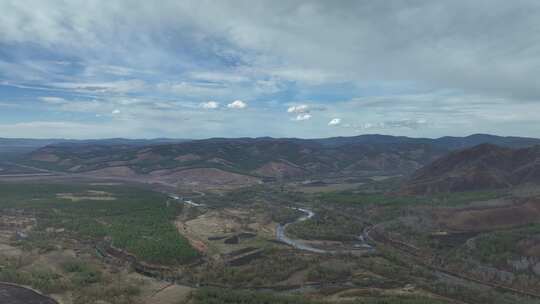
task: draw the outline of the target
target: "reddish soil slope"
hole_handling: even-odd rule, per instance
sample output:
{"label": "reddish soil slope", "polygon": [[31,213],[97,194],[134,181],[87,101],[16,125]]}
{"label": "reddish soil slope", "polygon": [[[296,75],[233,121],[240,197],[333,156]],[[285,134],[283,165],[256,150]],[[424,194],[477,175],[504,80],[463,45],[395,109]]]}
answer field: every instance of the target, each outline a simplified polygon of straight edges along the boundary
{"label": "reddish soil slope", "polygon": [[528,183],[540,183],[540,146],[520,149],[510,149],[487,144],[483,144],[472,148],[451,153],[417,171],[404,187],[404,192],[414,194],[493,189],[513,186]]}

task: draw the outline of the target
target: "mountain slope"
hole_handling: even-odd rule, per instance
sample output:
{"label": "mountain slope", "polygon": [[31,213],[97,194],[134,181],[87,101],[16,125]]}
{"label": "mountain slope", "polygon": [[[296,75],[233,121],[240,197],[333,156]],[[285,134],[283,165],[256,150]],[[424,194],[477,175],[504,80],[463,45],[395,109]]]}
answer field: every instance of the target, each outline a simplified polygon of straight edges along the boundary
{"label": "mountain slope", "polygon": [[183,142],[188,141],[183,139],[169,139],[165,138],[151,139],[132,139],[116,138],[106,139],[84,140],[56,139],[38,139],[16,138],[0,138],[0,156],[19,156],[36,150],[37,149],[50,145],[80,145],[84,146],[91,145],[119,145],[142,146]]}
{"label": "mountain slope", "polygon": [[[100,141],[94,142],[64,143],[46,146],[27,155],[23,162],[33,166],[67,172],[106,175],[137,176],[144,175],[159,176],[172,175],[167,180],[179,179],[183,173],[196,172],[200,175],[200,171],[186,171],[190,169],[214,169],[230,173],[266,179],[378,175],[401,174],[408,175],[427,164],[455,149],[485,140],[510,146],[526,146],[540,142],[540,140],[525,138],[511,138],[483,135],[477,135],[461,138],[456,137],[435,139],[400,137],[380,135],[363,135],[354,137],[343,137],[322,139],[268,138],[218,138],[152,145],[136,145],[118,141],[110,143]],[[211,179],[212,175],[206,173],[202,175]]]}
{"label": "mountain slope", "polygon": [[540,145],[540,139],[524,137],[508,137],[485,134],[475,134],[464,137],[457,137],[447,136],[435,139],[427,138],[414,138],[402,136],[395,136],[370,134],[351,137],[336,137],[313,140],[327,146],[338,146],[346,144],[424,144],[431,145],[438,148],[448,150],[453,150],[462,149],[475,146],[480,144],[487,143],[505,147],[520,148],[536,145]]}
{"label": "mountain slope", "polygon": [[144,174],[163,169],[215,168],[238,173],[268,177],[296,177],[316,175],[361,174],[369,172],[409,173],[447,151],[436,149],[424,144],[404,143],[371,144],[361,143],[349,143],[330,147],[313,140],[291,139],[251,139],[241,138],[239,139],[213,139],[193,141],[183,143],[140,147],[125,145],[52,145],[39,149],[28,155],[26,162],[39,167],[70,172],[86,172],[111,167],[126,166],[138,173]]}
{"label": "mountain slope", "polygon": [[540,183],[540,146],[517,149],[512,149],[489,144],[482,144],[475,147],[451,153],[418,170],[404,186],[404,192],[419,194],[443,192],[478,190],[503,188],[528,183]]}

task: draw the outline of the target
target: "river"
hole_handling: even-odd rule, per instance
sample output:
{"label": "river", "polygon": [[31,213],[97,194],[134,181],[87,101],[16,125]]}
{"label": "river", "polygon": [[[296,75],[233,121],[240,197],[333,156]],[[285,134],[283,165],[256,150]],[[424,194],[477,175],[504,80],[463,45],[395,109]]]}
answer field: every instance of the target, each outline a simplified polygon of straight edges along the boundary
{"label": "river", "polygon": [[300,208],[292,208],[305,214],[296,220],[292,222],[288,223],[284,225],[278,224],[276,231],[276,236],[277,240],[281,241],[297,249],[302,250],[308,251],[316,253],[329,253],[329,251],[324,250],[310,246],[298,240],[290,239],[292,238],[287,237],[285,231],[288,226],[294,223],[305,221],[312,218],[316,214],[312,211],[307,209]]}
{"label": "river", "polygon": [[[286,229],[289,225],[300,222],[308,220],[315,216],[314,212],[308,209],[303,208],[290,207],[305,214],[292,222],[287,223],[283,225],[279,223],[276,229],[276,236],[277,240],[285,243],[297,249],[317,253],[335,253],[338,251],[332,250],[325,250],[308,245],[301,241],[290,238],[286,235]],[[367,238],[366,236],[370,229],[366,229],[356,238],[360,242],[354,247],[361,249],[372,251],[376,249],[368,244],[366,240]]]}

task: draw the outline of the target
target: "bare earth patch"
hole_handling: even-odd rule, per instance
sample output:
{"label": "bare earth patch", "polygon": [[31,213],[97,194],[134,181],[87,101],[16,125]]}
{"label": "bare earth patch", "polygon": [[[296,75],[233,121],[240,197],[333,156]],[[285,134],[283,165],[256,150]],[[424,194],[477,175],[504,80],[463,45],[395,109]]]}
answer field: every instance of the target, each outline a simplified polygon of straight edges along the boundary
{"label": "bare earth patch", "polygon": [[90,190],[83,193],[58,193],[56,194],[57,198],[71,200],[72,202],[76,202],[84,200],[108,201],[112,201],[118,199],[115,197],[111,195],[113,194],[103,191],[98,191]]}
{"label": "bare earth patch", "polygon": [[134,171],[130,168],[126,166],[120,166],[118,167],[113,167],[105,168],[87,172],[87,174],[94,176],[103,177],[136,177],[138,176],[135,171]]}
{"label": "bare earth patch", "polygon": [[259,179],[254,177],[230,172],[214,168],[198,168],[196,169],[166,170],[158,170],[150,173],[151,180],[175,184],[186,187],[206,188],[223,187],[242,187],[260,183]]}
{"label": "bare earth patch", "polygon": [[182,162],[186,162],[200,160],[201,158],[200,156],[193,154],[183,154],[185,155],[180,155],[175,158],[175,160]]}
{"label": "bare earth patch", "polygon": [[[219,211],[210,211],[202,215],[195,219],[185,222],[177,221],[176,224],[180,233],[187,237],[195,248],[210,254],[224,254],[246,246],[252,246],[262,239],[268,238],[272,238],[275,233],[274,228],[276,223],[268,222],[264,222],[262,219],[253,217],[254,216],[245,210],[233,209],[226,209]],[[254,233],[258,236],[247,241],[238,244],[225,244],[223,239],[213,240],[208,240],[217,237],[228,237],[246,231]]]}
{"label": "bare earth patch", "polygon": [[0,260],[3,256],[3,258],[13,258],[20,257],[22,254],[23,253],[21,249],[5,244],[0,244]]}
{"label": "bare earth patch", "polygon": [[143,303],[154,304],[173,304],[186,303],[191,293],[194,289],[183,285],[171,284],[167,282],[158,281],[154,279],[146,277],[136,273],[131,273],[126,275],[132,280],[141,282]]}
{"label": "bare earth patch", "polygon": [[269,162],[261,167],[254,171],[254,173],[264,176],[279,177],[296,177],[305,175],[306,171],[291,164],[283,162]]}
{"label": "bare earth patch", "polygon": [[350,183],[330,184],[318,186],[312,186],[302,185],[295,187],[295,190],[306,193],[316,193],[325,192],[344,191],[348,190],[355,189],[364,184],[365,183]]}

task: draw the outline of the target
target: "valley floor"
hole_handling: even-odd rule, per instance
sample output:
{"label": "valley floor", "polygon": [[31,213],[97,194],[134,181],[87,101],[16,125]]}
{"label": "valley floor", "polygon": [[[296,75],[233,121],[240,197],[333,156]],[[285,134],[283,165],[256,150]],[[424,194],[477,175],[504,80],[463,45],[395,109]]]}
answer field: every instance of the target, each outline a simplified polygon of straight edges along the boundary
{"label": "valley floor", "polygon": [[[301,183],[280,184],[270,183],[233,190],[221,188],[200,193],[195,189],[177,188],[163,183],[151,184],[117,178],[111,179],[48,172],[46,176],[34,173],[0,176],[0,281],[14,283],[33,288],[61,304],[97,303],[148,303],[167,304],[190,303],[386,303],[540,303],[540,228],[536,220],[540,202],[534,189],[522,188],[505,191],[472,192],[420,197],[392,195],[393,178],[378,178],[360,184],[311,188]],[[0,284],[3,303],[21,291]]]}

